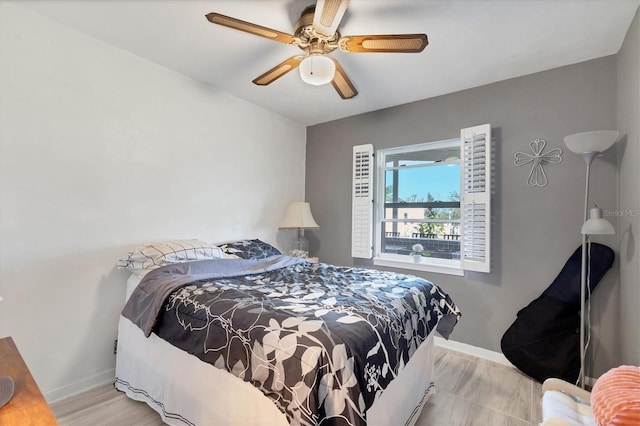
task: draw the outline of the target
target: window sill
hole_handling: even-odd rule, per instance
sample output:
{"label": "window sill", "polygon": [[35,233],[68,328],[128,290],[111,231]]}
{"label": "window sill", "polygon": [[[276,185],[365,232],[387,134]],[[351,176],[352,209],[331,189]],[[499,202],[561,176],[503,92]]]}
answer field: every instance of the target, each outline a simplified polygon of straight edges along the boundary
{"label": "window sill", "polygon": [[392,259],[377,257],[373,259],[374,265],[379,266],[391,267],[395,268],[421,271],[460,276],[464,276],[464,270],[459,267],[443,264],[436,264],[431,262],[427,263],[425,262],[417,263],[411,260],[397,259]]}

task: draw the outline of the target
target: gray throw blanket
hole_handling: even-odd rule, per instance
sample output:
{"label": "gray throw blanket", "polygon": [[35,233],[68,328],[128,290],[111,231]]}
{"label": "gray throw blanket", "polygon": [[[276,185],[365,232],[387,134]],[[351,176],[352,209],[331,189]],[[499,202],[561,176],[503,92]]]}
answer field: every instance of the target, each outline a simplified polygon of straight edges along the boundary
{"label": "gray throw blanket", "polygon": [[165,266],[154,270],[145,275],[127,302],[123,310],[122,315],[129,319],[143,331],[148,338],[152,331],[159,313],[168,296],[176,289],[190,282],[204,280],[254,274],[282,268],[307,261],[305,259],[280,255],[262,259],[221,259],[179,263]]}

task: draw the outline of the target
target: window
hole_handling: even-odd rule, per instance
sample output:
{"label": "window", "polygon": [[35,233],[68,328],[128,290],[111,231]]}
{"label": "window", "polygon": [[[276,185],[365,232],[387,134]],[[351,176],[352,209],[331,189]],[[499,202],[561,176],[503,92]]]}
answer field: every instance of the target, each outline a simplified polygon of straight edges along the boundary
{"label": "window", "polygon": [[[352,252],[353,257],[373,258],[376,265],[399,267],[462,275],[464,270],[489,272],[490,258],[490,163],[490,125],[461,130],[461,139],[420,144],[377,151],[375,168],[373,162],[373,145],[354,146],[354,174]],[[421,246],[421,257],[414,260],[414,248],[417,243]]]}
{"label": "window", "polygon": [[378,178],[374,200],[381,200],[374,205],[374,242],[375,260],[408,261],[414,262],[413,258],[409,258],[415,244],[422,245],[420,263],[430,264],[432,260],[439,259],[439,264],[460,270],[460,142],[456,140],[423,144],[377,151],[376,172]]}

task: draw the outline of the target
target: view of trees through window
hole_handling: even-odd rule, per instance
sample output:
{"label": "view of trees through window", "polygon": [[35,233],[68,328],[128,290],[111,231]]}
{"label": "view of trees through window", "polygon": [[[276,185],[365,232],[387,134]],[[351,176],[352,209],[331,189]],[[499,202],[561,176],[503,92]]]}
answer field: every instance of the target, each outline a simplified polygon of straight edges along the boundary
{"label": "view of trees through window", "polygon": [[[385,204],[392,204],[401,203],[406,205],[401,208],[406,215],[400,217],[409,218],[408,210],[416,212],[410,216],[420,216],[431,221],[413,224],[412,235],[417,233],[421,236],[430,236],[438,238],[445,238],[445,236],[459,236],[457,223],[453,223],[448,221],[459,221],[460,217],[460,207],[459,209],[460,196],[458,191],[454,191],[450,192],[446,200],[436,200],[430,192],[427,192],[426,198],[413,194],[405,199],[401,198],[393,200],[393,190],[392,186],[387,186],[386,191]],[[457,203],[457,207],[448,207],[440,208],[436,206],[442,201],[445,201]],[[433,205],[436,207],[411,207],[416,203]],[[406,237],[407,232],[404,233]]]}
{"label": "view of trees through window", "polygon": [[425,247],[425,256],[453,258],[452,253],[459,252],[460,224],[460,178],[459,147],[454,146],[435,149],[427,149],[389,154],[385,157],[384,176],[384,210],[380,221],[381,229],[382,253],[409,254],[413,245],[418,243]]}

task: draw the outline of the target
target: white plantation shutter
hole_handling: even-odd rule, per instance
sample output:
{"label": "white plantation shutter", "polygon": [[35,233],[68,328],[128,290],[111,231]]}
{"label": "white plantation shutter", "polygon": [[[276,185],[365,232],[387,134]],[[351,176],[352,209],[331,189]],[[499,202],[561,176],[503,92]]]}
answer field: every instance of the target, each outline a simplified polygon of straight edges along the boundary
{"label": "white plantation shutter", "polygon": [[352,257],[361,258],[371,258],[373,254],[373,243],[372,238],[373,232],[373,169],[374,165],[373,158],[374,148],[372,144],[353,146],[353,174],[352,197]]}
{"label": "white plantation shutter", "polygon": [[491,167],[491,126],[486,124],[461,130],[462,157],[461,178],[462,192],[461,203],[462,223],[461,254],[462,266],[464,270],[484,272],[490,272],[490,260],[491,178],[490,173]]}

